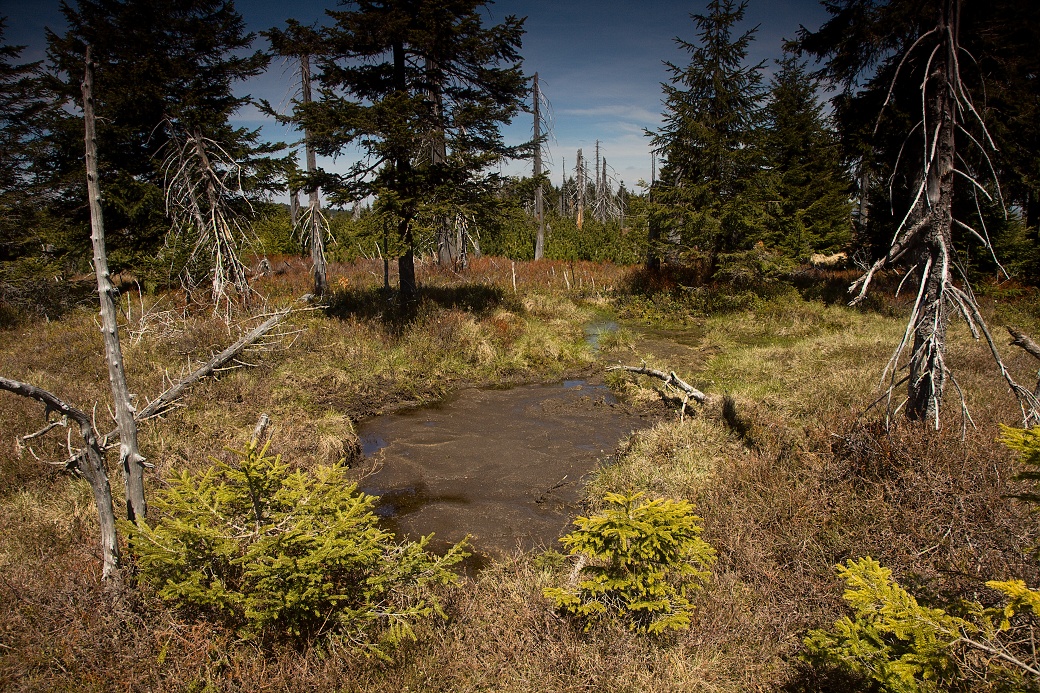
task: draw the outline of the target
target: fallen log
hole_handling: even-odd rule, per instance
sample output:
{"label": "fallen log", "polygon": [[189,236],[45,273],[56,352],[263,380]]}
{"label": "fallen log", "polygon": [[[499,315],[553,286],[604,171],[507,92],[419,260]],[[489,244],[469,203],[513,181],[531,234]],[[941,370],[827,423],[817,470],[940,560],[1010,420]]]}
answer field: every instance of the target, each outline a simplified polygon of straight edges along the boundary
{"label": "fallen log", "polygon": [[619,365],[607,367],[608,371],[620,370],[653,377],[663,381],[668,386],[673,386],[682,392],[687,397],[683,404],[683,411],[685,411],[686,400],[692,399],[702,405],[707,399],[707,395],[693,387],[678,377],[674,371],[668,373],[645,366],[630,366]]}

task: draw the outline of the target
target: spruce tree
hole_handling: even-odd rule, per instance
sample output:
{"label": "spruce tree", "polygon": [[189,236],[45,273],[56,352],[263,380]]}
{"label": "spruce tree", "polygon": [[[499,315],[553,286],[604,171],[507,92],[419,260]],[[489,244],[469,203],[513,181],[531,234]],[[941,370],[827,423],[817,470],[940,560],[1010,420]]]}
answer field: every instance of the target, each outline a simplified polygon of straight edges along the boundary
{"label": "spruce tree", "polygon": [[296,116],[312,136],[319,154],[335,156],[354,146],[364,155],[343,175],[319,171],[316,176],[334,203],[345,204],[375,194],[379,210],[393,217],[405,251],[398,261],[401,293],[405,301],[415,296],[417,288],[414,268],[415,222],[423,206],[434,201],[442,206],[461,200],[466,204],[488,197],[495,188],[492,167],[503,159],[529,155],[530,146],[506,146],[498,129],[517,115],[528,88],[519,63],[523,21],[511,16],[498,26],[484,28],[482,14],[488,4],[481,0],[364,0],[348,3],[352,9],[327,12],[337,23],[324,31],[326,50],[316,60],[322,97],[307,107],[297,105]]}
{"label": "spruce tree", "polygon": [[40,114],[47,108],[48,101],[40,80],[40,62],[20,64],[16,62],[25,46],[8,45],[4,41],[6,18],[0,17],[0,157],[4,162],[0,169],[0,262],[14,259],[28,252],[24,246],[31,240],[23,231],[33,206],[25,199],[31,188],[36,140],[40,134],[37,128]]}
{"label": "spruce tree", "polygon": [[82,201],[82,159],[74,155],[81,137],[79,82],[86,45],[91,45],[96,67],[96,108],[100,126],[98,132],[99,163],[113,270],[153,259],[170,227],[165,196],[163,162],[174,147],[191,139],[212,142],[243,168],[241,177],[246,188],[255,191],[271,187],[275,168],[267,156],[274,148],[260,143],[259,132],[232,126],[229,119],[252,100],[234,93],[235,84],[261,73],[270,59],[262,52],[247,53],[254,38],[230,0],[78,0],[73,4],[63,1],[61,7],[69,27],[63,34],[47,31],[48,53],[54,74],[51,86],[68,107],[49,135],[54,151],[67,153],[54,160],[52,186],[65,189],[65,212],[85,224]]}
{"label": "spruce tree", "polygon": [[[761,118],[762,64],[746,65],[748,47],[756,32],[754,28],[734,37],[734,27],[743,20],[747,1],[735,5],[732,0],[711,0],[705,14],[691,15],[698,27],[697,44],[676,38],[679,47],[690,54],[690,63],[684,67],[666,61],[671,83],[663,84],[665,109],[663,126],[651,135],[653,148],[663,161],[658,182],[653,186],[652,195],[657,204],[651,219],[651,243],[679,244],[686,255],[706,260],[711,274],[722,253],[750,247],[758,238],[760,207],[753,199],[760,166],[757,141]],[[651,265],[659,264],[659,255],[651,258]]]}
{"label": "spruce tree", "polygon": [[845,247],[850,238],[851,224],[850,194],[851,184],[841,159],[840,146],[836,134],[825,118],[822,105],[816,95],[820,82],[807,73],[806,64],[788,52],[777,64],[779,68],[772,78],[765,108],[764,128],[761,143],[769,172],[768,210],[766,244],[800,260],[805,260],[814,252],[834,253]]}

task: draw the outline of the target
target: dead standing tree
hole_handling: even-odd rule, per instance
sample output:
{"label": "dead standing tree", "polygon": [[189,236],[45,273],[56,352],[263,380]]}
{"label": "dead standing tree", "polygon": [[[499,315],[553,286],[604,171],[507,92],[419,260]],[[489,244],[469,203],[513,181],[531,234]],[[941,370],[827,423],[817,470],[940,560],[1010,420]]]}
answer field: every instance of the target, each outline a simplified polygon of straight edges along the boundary
{"label": "dead standing tree", "polygon": [[542,127],[543,123],[542,96],[537,71],[533,76],[533,141],[535,145],[533,160],[533,175],[535,183],[534,213],[538,225],[534,255],[534,260],[540,260],[544,258],[545,228],[543,189],[542,179],[543,173],[542,150],[543,140]]}
{"label": "dead standing tree", "polygon": [[577,163],[575,169],[575,196],[576,226],[581,231],[584,221],[585,205],[588,180],[587,166],[581,149],[577,149]]}
{"label": "dead standing tree", "polygon": [[[901,71],[911,57],[926,55],[922,80],[920,118],[908,136],[897,159],[896,170],[915,132],[919,132],[920,166],[913,177],[912,201],[897,229],[887,254],[875,262],[849,289],[857,294],[851,303],[862,301],[876,272],[908,259],[912,266],[905,279],[916,275],[918,291],[904,335],[887,364],[883,377],[889,382],[885,397],[893,414],[892,395],[901,384],[907,384],[906,416],[912,420],[932,421],[938,429],[942,399],[947,380],[961,391],[945,360],[947,329],[951,315],[958,313],[965,319],[975,339],[984,337],[1001,373],[1021,404],[1024,421],[1035,420],[1038,402],[1034,394],[1017,384],[1005,367],[977,303],[964,270],[956,256],[952,238],[953,226],[962,228],[980,240],[989,252],[994,251],[984,228],[980,232],[953,216],[954,180],[959,175],[978,193],[993,198],[957,153],[956,142],[964,137],[980,154],[997,180],[986,149],[996,150],[984,122],[961,78],[960,59],[965,53],[958,43],[960,0],[942,0],[936,26],[919,37],[904,54],[898,66],[882,110],[890,103]],[[907,374],[899,378],[900,361],[912,341]],[[962,394],[961,402],[966,422],[970,420]],[[979,134],[978,138],[967,127],[974,126]]]}
{"label": "dead standing tree", "polygon": [[92,234],[93,258],[98,287],[104,348],[120,441],[120,460],[125,482],[127,513],[130,522],[143,521],[147,513],[144,491],[143,474],[146,462],[138,447],[136,422],[125,375],[123,358],[118,333],[115,300],[115,289],[111,283],[107,260],[104,225],[101,204],[101,191],[98,173],[93,90],[93,69],[90,45],[87,46],[85,60],[85,72],[82,88],[85,130],[85,161]]}
{"label": "dead standing tree", "polygon": [[[306,210],[300,215],[297,193],[301,186],[297,180],[290,183],[292,203],[294,207],[293,226],[304,246],[310,250],[314,282],[314,294],[320,298],[328,291],[325,241],[330,235],[329,223],[322,211],[318,184],[315,180],[318,173],[313,133],[291,116],[285,116],[275,111],[267,101],[261,101],[266,112],[276,117],[281,123],[294,125],[302,128],[306,178],[301,187],[308,193],[308,204]],[[307,27],[294,20],[289,20],[285,31],[274,29],[264,33],[270,41],[276,53],[288,59],[298,60],[300,78],[299,105],[305,108],[312,104],[312,87],[313,77],[311,61],[321,51],[321,39],[313,27]]]}
{"label": "dead standing tree", "polygon": [[[244,350],[266,335],[293,311],[291,307],[272,314],[260,325],[163,392],[139,412],[134,411],[126,380],[118,331],[115,292],[108,268],[97,161],[91,48],[86,49],[84,78],[82,85],[84,116],[85,163],[91,220],[92,240],[102,322],[101,326],[117,427],[103,436],[99,435],[90,416],[48,391],[21,381],[0,377],[0,389],[44,403],[46,424],[40,431],[18,439],[19,447],[72,420],[78,425],[84,446],[73,454],[61,466],[84,477],[91,486],[99,518],[103,561],[102,580],[118,584],[120,555],[112,495],[105,462],[105,454],[113,438],[119,437],[120,457],[125,483],[128,521],[139,522],[146,518],[143,471],[147,464],[137,445],[137,423],[158,416],[172,407],[191,385],[227,366]],[[52,411],[63,417],[53,422],[49,420]]]}
{"label": "dead standing tree", "polygon": [[[314,294],[320,298],[327,292],[327,264],[325,250],[325,238],[329,233],[329,223],[321,211],[318,187],[311,182],[308,186],[308,207],[300,222],[300,234],[311,253],[314,281]],[[310,56],[307,52],[299,56],[301,76],[301,103],[305,105],[312,103]],[[313,177],[317,170],[315,151],[309,131],[304,127],[305,164],[308,176]]]}

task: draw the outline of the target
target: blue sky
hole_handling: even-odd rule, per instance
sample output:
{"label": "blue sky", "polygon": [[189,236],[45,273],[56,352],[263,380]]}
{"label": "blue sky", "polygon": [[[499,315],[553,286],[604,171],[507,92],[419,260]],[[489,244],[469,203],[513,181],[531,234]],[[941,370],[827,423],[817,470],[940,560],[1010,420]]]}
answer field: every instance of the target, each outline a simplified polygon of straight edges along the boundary
{"label": "blue sky", "polygon": [[[695,38],[695,25],[689,14],[703,12],[707,1],[647,0],[499,0],[488,8],[488,23],[498,23],[508,15],[527,16],[523,51],[525,72],[538,72],[544,95],[552,105],[553,124],[547,164],[553,181],[560,180],[562,163],[572,170],[578,147],[590,158],[597,139],[615,177],[630,187],[650,177],[651,159],[645,130],[658,127],[662,108],[661,82],[668,80],[664,59],[685,65],[688,56],[672,41],[677,36],[692,42]],[[801,24],[815,30],[828,16],[816,0],[750,0],[742,28],[760,27],[750,48],[749,62],[767,61],[767,68],[780,56],[783,38],[793,38]],[[64,25],[56,0],[0,0],[0,14],[8,17],[7,43],[28,44],[23,60],[43,58],[43,27],[61,31]],[[290,16],[306,24],[322,19],[325,7],[335,7],[335,1],[309,0],[237,0],[236,6],[252,31],[282,25]],[[241,91],[277,104],[286,102],[291,91],[292,72],[275,62],[267,74],[242,85]],[[271,139],[294,140],[294,136],[252,109],[240,113],[240,124],[261,128]],[[504,131],[508,141],[518,144],[531,136],[531,117],[524,115]],[[530,164],[516,163],[503,168],[509,175],[526,172]],[[327,167],[338,168],[331,162],[323,162]]]}

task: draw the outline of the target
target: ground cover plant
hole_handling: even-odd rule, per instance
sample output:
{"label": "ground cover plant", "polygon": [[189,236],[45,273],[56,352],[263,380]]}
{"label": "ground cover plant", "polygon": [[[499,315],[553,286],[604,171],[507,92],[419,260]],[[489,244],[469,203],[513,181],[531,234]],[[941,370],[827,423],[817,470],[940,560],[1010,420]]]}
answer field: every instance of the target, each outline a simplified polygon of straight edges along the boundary
{"label": "ground cover plant", "polygon": [[[463,384],[501,384],[595,372],[618,361],[674,371],[712,398],[682,416],[663,404],[657,382],[631,374],[609,376],[617,396],[664,413],[658,424],[623,441],[588,481],[586,518],[603,514],[608,493],[695,504],[706,542],[718,556],[702,589],[687,592],[689,627],[648,639],[620,619],[585,623],[561,616],[543,591],[567,585],[577,565],[560,544],[544,552],[500,557],[458,585],[431,586],[447,618],[413,622],[413,637],[382,659],[360,656],[353,648],[242,636],[241,626],[168,606],[152,591],[129,591],[116,607],[98,585],[96,522],[87,485],[37,461],[65,459],[65,436],[18,439],[40,427],[39,411],[12,396],[0,399],[3,489],[0,497],[0,608],[0,686],[7,690],[406,690],[869,690],[856,673],[800,660],[807,632],[831,626],[847,613],[835,567],[861,555],[874,557],[922,607],[937,608],[963,598],[998,603],[984,583],[1014,577],[1035,588],[1040,572],[1027,551],[1036,543],[1035,516],[1012,496],[1028,491],[1016,455],[996,441],[1000,426],[1019,417],[984,349],[963,329],[951,329],[950,351],[975,422],[961,439],[959,414],[949,411],[939,433],[896,421],[886,430],[882,411],[864,411],[876,395],[878,373],[903,329],[907,306],[893,299],[852,309],[822,300],[840,276],[821,275],[755,291],[725,311],[704,310],[706,291],[639,289],[623,268],[577,263],[519,263],[484,257],[462,276],[430,269],[418,305],[403,309],[382,287],[382,263],[331,264],[329,309],[298,312],[278,340],[242,358],[251,364],[197,385],[177,409],[141,427],[141,448],[153,464],[148,491],[153,498],[170,490],[160,481],[176,470],[203,475],[214,455],[230,466],[235,458],[222,450],[247,440],[260,410],[272,417],[271,442],[293,473],[315,471],[346,458],[352,475],[364,475],[365,462],[356,455],[355,420],[367,414],[430,401]],[[164,381],[223,346],[252,322],[244,315],[230,327],[172,294],[153,296],[124,291],[122,327],[127,330],[127,377],[140,398],[161,391]],[[11,375],[97,402],[101,420],[107,391],[98,335],[89,311],[73,311],[58,322],[26,318],[0,332],[0,351]],[[700,328],[697,347],[664,352],[640,336],[640,314],[670,314]],[[979,292],[991,325],[1013,323],[1033,334],[1040,322],[1032,289],[1017,297]],[[258,288],[274,308],[307,291],[311,278],[301,262],[279,257]],[[603,341],[595,354],[584,340],[583,325],[617,306],[626,336]],[[1008,365],[1021,375],[1035,369],[1025,353],[1007,352]]]}

